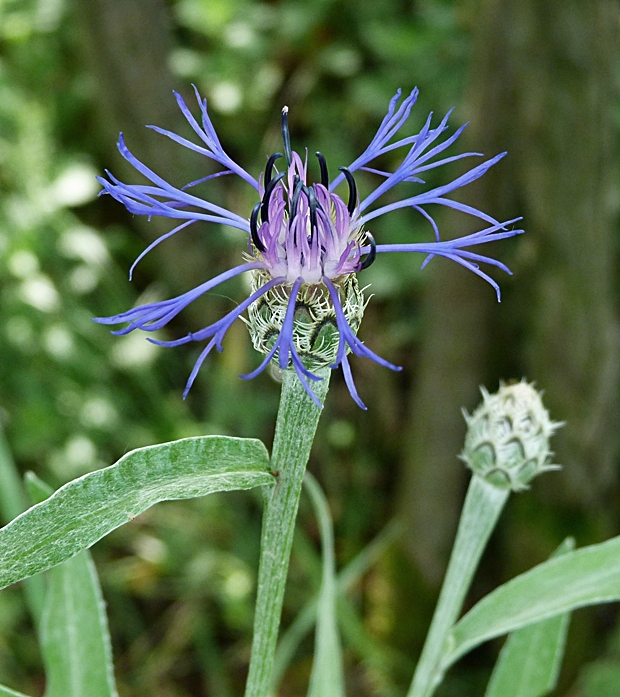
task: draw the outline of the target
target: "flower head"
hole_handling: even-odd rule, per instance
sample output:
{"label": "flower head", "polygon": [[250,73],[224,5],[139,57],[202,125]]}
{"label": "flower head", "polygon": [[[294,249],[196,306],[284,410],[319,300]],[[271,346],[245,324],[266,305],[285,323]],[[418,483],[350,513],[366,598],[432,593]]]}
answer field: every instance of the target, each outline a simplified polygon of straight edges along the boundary
{"label": "flower head", "polygon": [[510,489],[515,492],[527,489],[530,481],[536,476],[544,472],[559,469],[558,465],[550,464],[552,453],[549,447],[549,440],[562,423],[552,421],[542,402],[542,395],[523,379],[519,383],[500,384],[500,391],[490,396],[484,387],[480,388],[483,401],[471,416],[463,409],[463,414],[468,427],[464,448],[460,457],[474,473],[500,489]]}
{"label": "flower head", "polygon": [[[450,111],[437,126],[431,127],[432,113],[419,133],[396,140],[398,132],[407,120],[418,95],[417,89],[401,102],[400,89],[390,102],[388,112],[366,151],[330,181],[325,156],[316,152],[321,181],[309,183],[307,153],[304,161],[291,147],[287,107],[282,110],[283,153],[271,154],[258,181],[226,155],[209,118],[206,101],[195,91],[202,122],[197,121],[180,95],[175,93],[179,107],[202,144],[195,143],[169,131],[151,125],[154,130],[218,163],[224,169],[178,189],[170,184],[130,154],[121,133],[118,146],[122,155],[150,184],[124,184],[108,172],[109,179],[99,178],[104,190],[134,214],[172,218],[182,222],[150,245],[134,262],[129,275],[148,250],[197,221],[225,224],[242,231],[248,239],[244,262],[176,298],[140,306],[115,316],[95,319],[104,324],[129,323],[114,333],[125,334],[136,329],[151,332],[163,327],[194,300],[229,279],[250,272],[252,293],[233,310],[211,325],[174,341],[149,340],[161,346],[176,346],[193,341],[208,341],[191,372],[184,395],[188,392],[204,360],[214,347],[221,351],[223,338],[232,324],[245,310],[254,347],[266,356],[260,365],[243,379],[256,377],[273,359],[282,370],[292,366],[309,395],[319,404],[310,383],[319,379],[312,371],[322,366],[341,367],[350,394],[360,407],[365,408],[355,388],[347,353],[364,356],[392,370],[401,369],[377,355],[357,337],[366,301],[355,276],[373,263],[378,254],[388,252],[419,252],[426,255],[423,266],[434,256],[444,256],[468,268],[491,284],[499,297],[499,285],[479,267],[480,261],[511,272],[499,261],[470,251],[470,247],[522,233],[509,227],[519,219],[502,223],[474,208],[445,197],[481,176],[506,153],[480,163],[449,183],[379,207],[371,207],[382,196],[402,181],[425,185],[421,173],[463,158],[481,155],[470,152],[444,157],[442,153],[458,139],[465,125],[443,140]],[[431,224],[435,240],[427,243],[377,244],[367,226],[375,218],[403,206],[413,208]],[[249,219],[188,192],[195,185],[226,174],[237,174],[259,195]],[[486,222],[481,231],[453,240],[441,240],[437,224],[426,208],[430,203],[453,208]],[[353,174],[362,169],[383,179],[372,193],[360,200]],[[396,149],[407,149],[400,165],[391,173],[368,166],[381,156]],[[345,181],[348,189],[346,202],[335,190]]]}

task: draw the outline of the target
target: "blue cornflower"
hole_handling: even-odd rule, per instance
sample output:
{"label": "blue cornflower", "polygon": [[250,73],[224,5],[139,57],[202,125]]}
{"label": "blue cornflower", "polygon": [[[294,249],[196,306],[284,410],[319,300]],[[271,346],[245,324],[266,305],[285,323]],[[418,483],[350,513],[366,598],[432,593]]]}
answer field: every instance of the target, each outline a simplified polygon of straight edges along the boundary
{"label": "blue cornflower", "polygon": [[[378,254],[386,252],[420,252],[426,255],[423,266],[435,255],[450,258],[485,279],[501,297],[498,284],[478,267],[480,261],[510,272],[503,263],[466,248],[520,234],[522,230],[509,229],[519,218],[502,223],[474,208],[445,197],[477,179],[504,156],[505,152],[477,165],[451,182],[382,206],[370,208],[381,196],[403,181],[423,185],[421,173],[466,157],[482,155],[470,152],[444,157],[442,153],[460,137],[465,125],[442,141],[451,111],[433,128],[430,114],[420,133],[400,139],[394,139],[407,120],[419,93],[416,88],[400,104],[401,90],[391,99],[387,113],[366,151],[330,182],[325,157],[317,151],[320,183],[307,184],[307,162],[291,149],[287,107],[282,110],[282,132],[285,167],[279,172],[275,163],[284,156],[277,152],[268,158],[264,172],[257,181],[225,153],[208,115],[207,103],[194,87],[202,118],[199,124],[180,95],[175,93],[180,108],[202,145],[155,126],[149,127],[183,146],[215,161],[224,169],[177,189],[132,156],[120,134],[118,149],[123,156],[150,184],[124,184],[107,171],[109,179],[99,178],[104,190],[134,214],[165,217],[184,221],[149,245],[130,268],[130,279],[136,264],[156,245],[198,221],[224,224],[242,231],[248,239],[244,262],[176,298],[140,306],[115,316],[95,319],[102,324],[129,323],[114,334],[126,334],[136,329],[152,332],[162,328],[192,301],[231,278],[247,272],[251,274],[252,293],[234,309],[212,325],[173,341],[148,340],[162,346],[177,346],[188,342],[209,340],[191,372],[184,394],[188,392],[205,358],[215,346],[221,352],[223,338],[234,321],[248,309],[248,324],[254,346],[266,356],[259,367],[241,378],[254,378],[274,359],[282,370],[292,366],[310,397],[319,404],[309,383],[319,379],[312,371],[322,366],[342,367],[347,386],[356,404],[365,409],[354,384],[347,353],[364,356],[396,372],[401,369],[372,352],[357,336],[366,302],[355,275],[372,264]],[[435,239],[428,243],[377,244],[366,227],[373,219],[404,206],[414,208],[431,224]],[[235,174],[256,190],[259,198],[248,219],[188,192],[195,185],[226,174]],[[462,211],[487,223],[487,228],[455,240],[441,241],[437,224],[426,208],[433,203]],[[361,169],[383,178],[377,189],[360,201],[353,173]],[[399,148],[408,148],[400,165],[391,173],[368,166],[377,158]],[[347,203],[334,191],[345,180],[348,186]]]}

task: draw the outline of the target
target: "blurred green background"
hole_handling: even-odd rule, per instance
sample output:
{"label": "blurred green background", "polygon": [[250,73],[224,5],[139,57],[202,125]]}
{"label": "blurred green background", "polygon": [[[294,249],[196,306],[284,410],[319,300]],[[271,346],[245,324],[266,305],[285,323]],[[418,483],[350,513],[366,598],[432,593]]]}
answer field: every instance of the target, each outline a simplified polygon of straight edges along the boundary
{"label": "blurred green background", "polygon": [[[403,696],[422,643],[447,558],[468,476],[457,459],[465,430],[459,407],[475,408],[479,383],[494,391],[500,378],[536,380],[554,419],[568,422],[554,444],[563,471],[546,475],[510,502],[475,583],[469,603],[505,580],[546,558],[566,535],[573,534],[581,546],[620,532],[617,473],[619,427],[618,222],[618,40],[620,5],[612,0],[0,0],[0,425],[20,471],[31,469],[55,486],[113,461],[132,448],[191,435],[214,433],[258,437],[271,444],[279,387],[266,374],[249,383],[236,378],[259,362],[241,321],[229,333],[223,353],[206,362],[186,402],[180,396],[199,347],[160,349],[139,336],[113,337],[90,317],[117,313],[135,304],[181,293],[239,260],[245,242],[235,230],[198,225],[162,245],[139,264],[131,284],[126,275],[132,260],[170,224],[133,217],[108,197],[99,198],[95,176],[107,168],[125,180],[138,181],[114,148],[121,129],[133,153],[178,185],[213,172],[209,162],[143,127],[151,123],[188,135],[171,89],[190,99],[192,82],[206,95],[216,129],[227,152],[255,175],[278,145],[280,108],[288,103],[294,148],[323,151],[332,169],[351,163],[370,141],[396,89],[421,88],[409,129],[419,129],[431,109],[440,117],[454,105],[453,126],[472,121],[459,148],[510,153],[485,178],[459,193],[459,198],[504,219],[524,215],[527,236],[499,243],[491,252],[512,267],[514,277],[501,277],[503,303],[483,281],[442,259],[420,272],[420,258],[386,255],[360,277],[373,294],[359,335],[379,354],[405,367],[400,375],[355,358],[352,365],[366,414],[351,401],[340,374],[335,373],[310,465],[326,491],[335,520],[338,564],[344,566],[395,517],[401,521],[401,535],[350,592],[354,610],[344,630],[348,695]],[[108,606],[121,697],[229,697],[242,694],[250,644],[261,510],[259,497],[241,493],[159,505],[96,545],[93,551]],[[620,693],[620,638],[616,607],[603,606],[574,614],[558,696],[615,697]],[[0,682],[35,696],[44,693],[41,660],[20,587],[0,593]],[[319,585],[317,528],[307,501],[302,503],[284,617],[287,626]],[[501,641],[477,650],[450,673],[440,696],[481,696]],[[201,327],[231,308],[245,291],[233,282],[189,309],[160,335],[171,339]],[[401,211],[377,220],[372,232],[379,242],[429,238],[429,227],[414,212]],[[227,176],[208,184],[208,197],[244,215],[255,202],[249,187]],[[304,695],[311,664],[311,637],[300,648],[280,690],[283,697]],[[443,211],[437,217],[446,236],[470,232],[466,217]],[[459,173],[456,169],[434,173],[432,183]],[[360,177],[362,192],[372,184]]]}

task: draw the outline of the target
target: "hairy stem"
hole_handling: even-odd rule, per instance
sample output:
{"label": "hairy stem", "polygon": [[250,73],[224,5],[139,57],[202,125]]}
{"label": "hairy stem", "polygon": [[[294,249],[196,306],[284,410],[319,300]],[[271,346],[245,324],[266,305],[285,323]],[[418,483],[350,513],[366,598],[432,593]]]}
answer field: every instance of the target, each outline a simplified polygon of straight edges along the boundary
{"label": "hairy stem", "polygon": [[[284,374],[271,463],[278,480],[275,487],[266,492],[261,544],[252,650],[245,697],[266,697],[271,693],[273,665],[294,529],[304,475],[321,410],[315,405],[302,386],[294,371],[288,369]],[[327,368],[315,372],[323,380],[312,384],[314,392],[322,403],[327,393],[331,371]]]}
{"label": "hairy stem", "polygon": [[447,635],[458,618],[466,595],[483,552],[509,494],[509,490],[501,490],[475,475],[471,479],[460,520],[455,542],[438,602],[420,659],[407,697],[430,697],[443,677],[441,665]]}

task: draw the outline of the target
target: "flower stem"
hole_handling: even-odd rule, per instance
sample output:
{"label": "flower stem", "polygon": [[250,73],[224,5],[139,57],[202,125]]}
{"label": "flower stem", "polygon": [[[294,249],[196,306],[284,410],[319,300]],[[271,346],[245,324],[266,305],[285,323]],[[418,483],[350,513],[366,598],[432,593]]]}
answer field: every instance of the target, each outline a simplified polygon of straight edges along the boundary
{"label": "flower stem", "polygon": [[430,697],[443,678],[441,659],[445,649],[446,637],[457,619],[480,559],[511,490],[502,490],[475,475],[471,479],[460,520],[455,542],[446,574],[437,605],[420,659],[407,697]]}
{"label": "flower stem", "polygon": [[[254,633],[248,678],[244,697],[266,697],[271,693],[274,658],[295,524],[304,474],[321,411],[313,402],[303,387],[294,371],[288,369],[284,374],[271,463],[274,470],[278,473],[276,486],[269,490],[265,490],[265,498],[254,625]],[[322,380],[311,385],[319,400],[323,402],[329,386],[330,370],[326,368],[314,372]]]}

